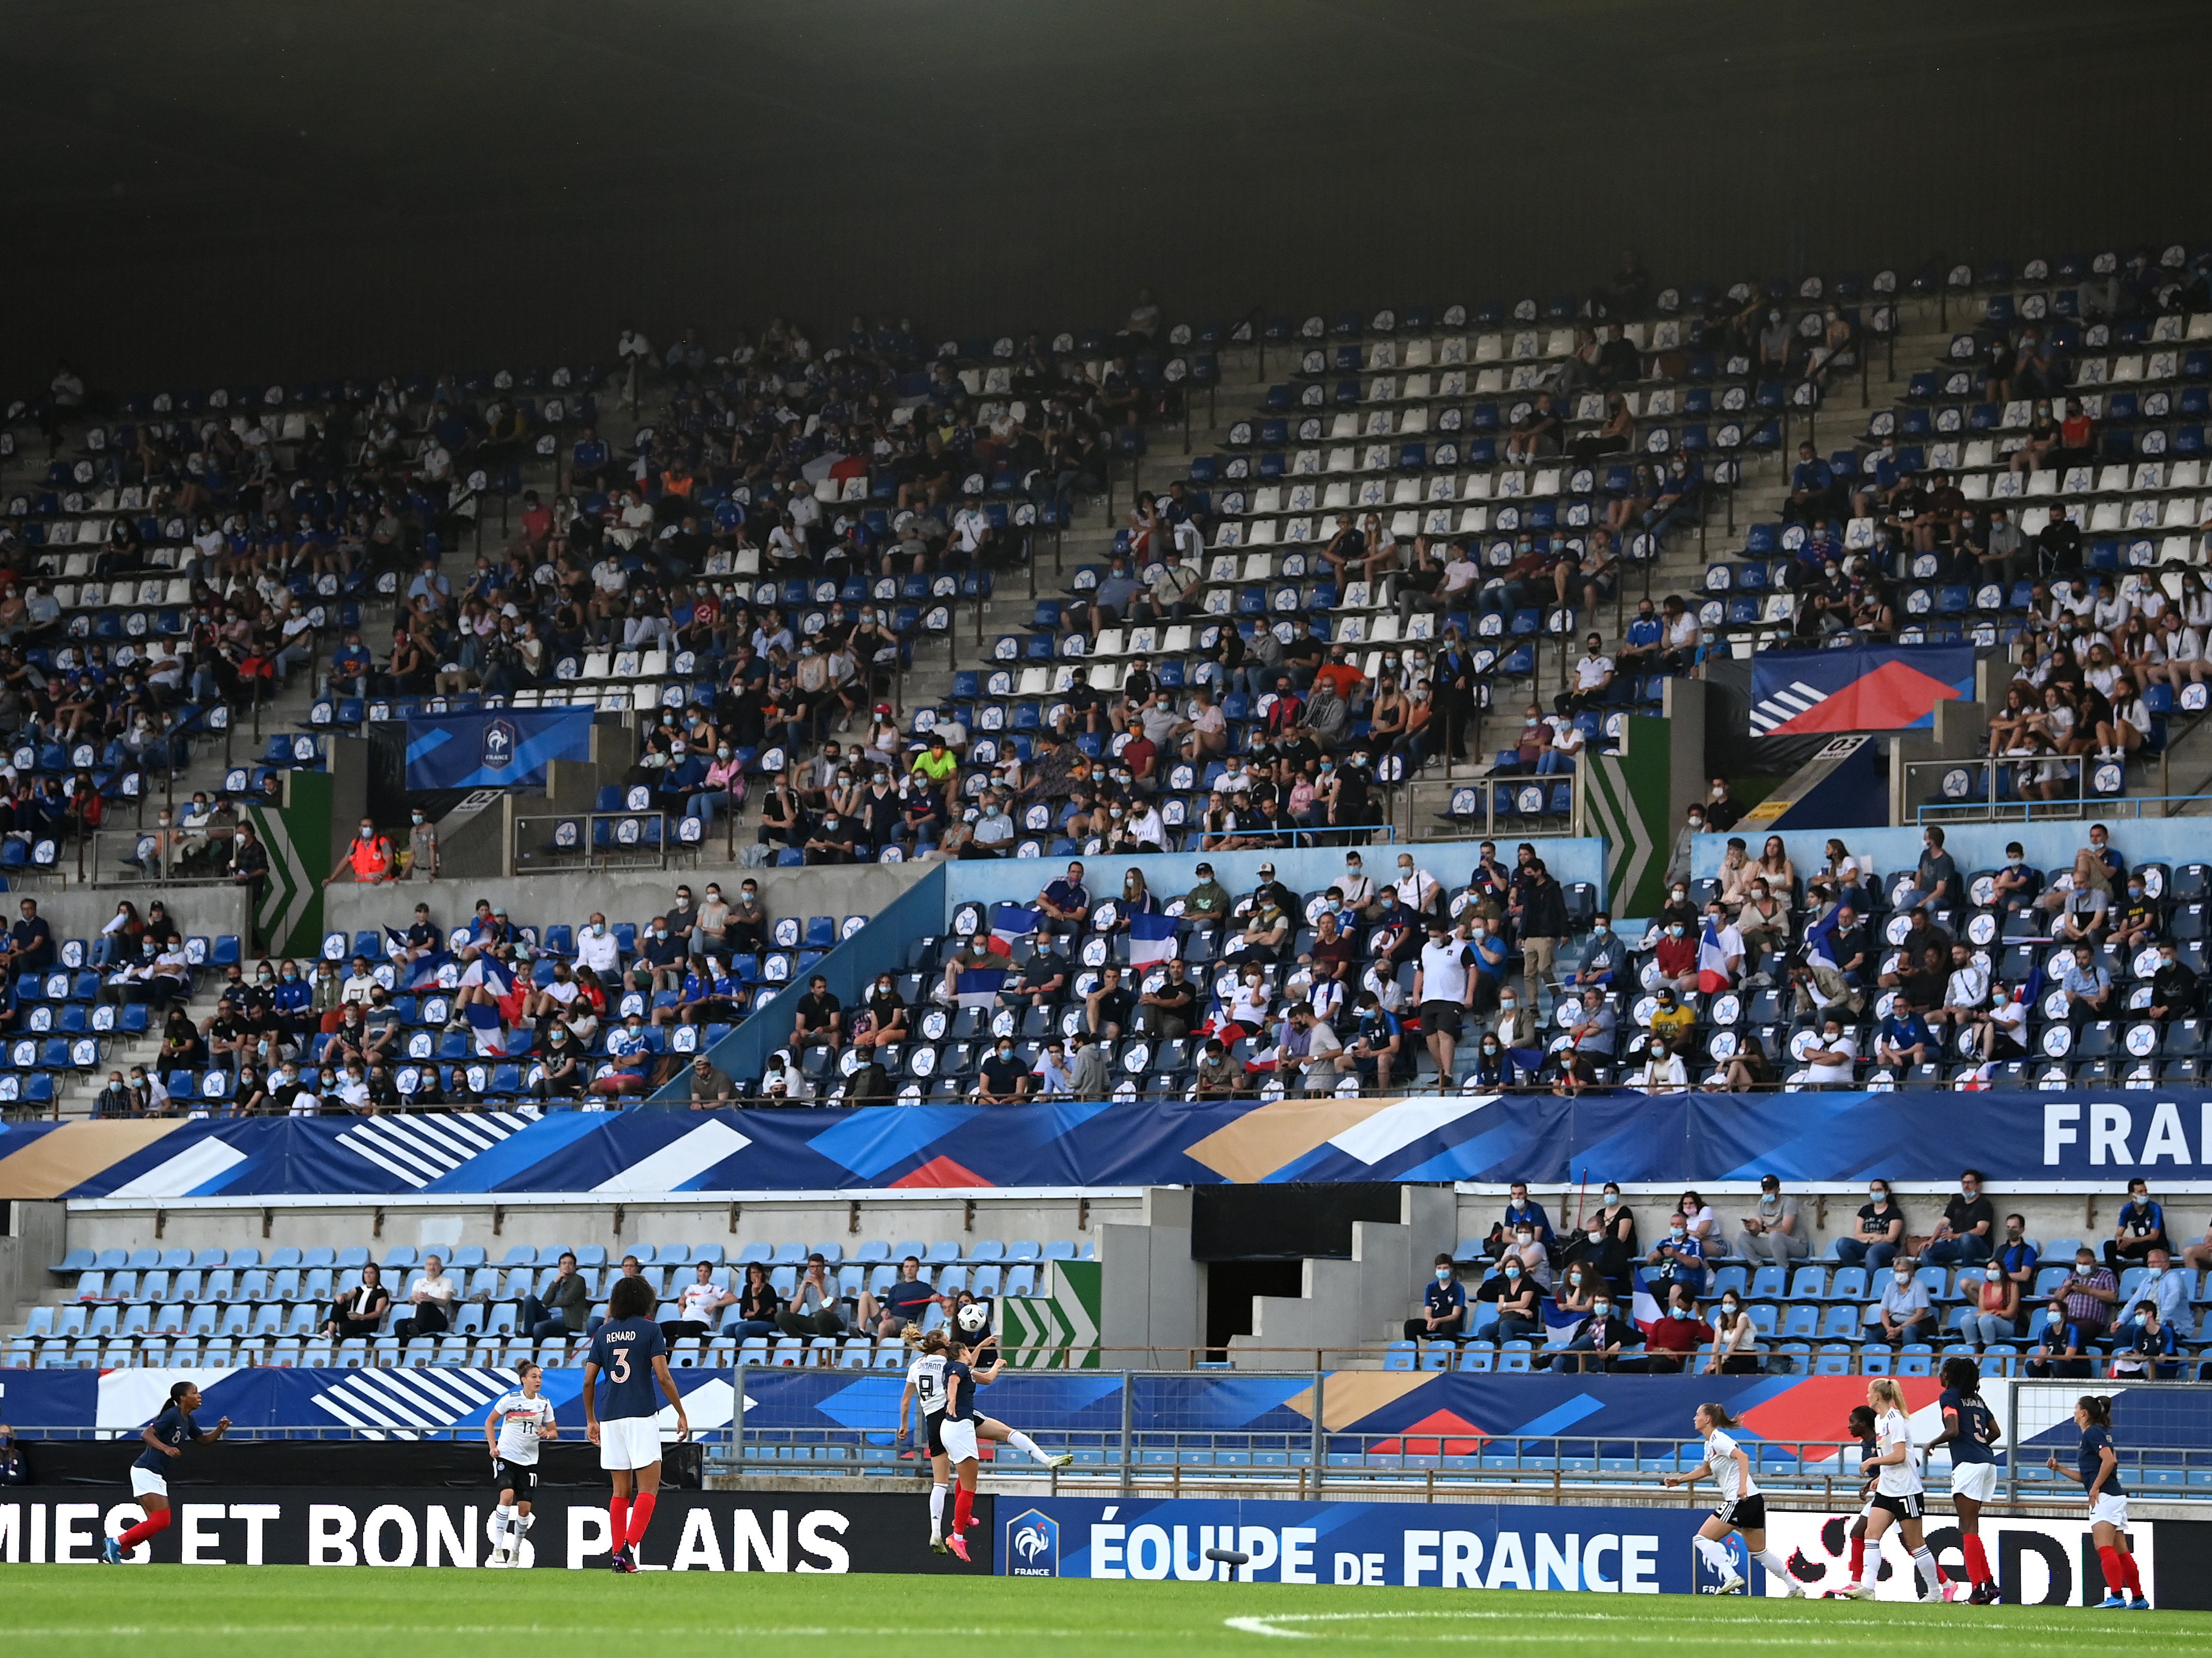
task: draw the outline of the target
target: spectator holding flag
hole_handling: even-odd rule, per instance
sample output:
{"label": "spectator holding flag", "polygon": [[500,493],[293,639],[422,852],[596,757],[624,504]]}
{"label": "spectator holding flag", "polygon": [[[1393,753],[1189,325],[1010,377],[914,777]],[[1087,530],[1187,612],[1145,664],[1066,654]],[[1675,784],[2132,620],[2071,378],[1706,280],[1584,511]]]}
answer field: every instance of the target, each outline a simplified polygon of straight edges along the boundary
{"label": "spectator holding flag", "polygon": [[1741,935],[1717,899],[1706,906],[1705,926],[1698,950],[1697,987],[1701,993],[1711,995],[1734,989],[1741,972],[1745,947]]}

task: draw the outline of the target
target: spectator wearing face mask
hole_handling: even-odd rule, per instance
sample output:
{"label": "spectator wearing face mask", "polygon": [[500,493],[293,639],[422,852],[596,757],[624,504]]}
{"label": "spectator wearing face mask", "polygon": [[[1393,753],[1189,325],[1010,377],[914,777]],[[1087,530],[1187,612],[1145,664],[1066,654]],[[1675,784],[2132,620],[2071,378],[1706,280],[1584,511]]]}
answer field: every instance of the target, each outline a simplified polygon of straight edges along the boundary
{"label": "spectator wearing face mask", "polygon": [[2147,1252],[2143,1278],[2122,1305],[2112,1327],[2116,1351],[2130,1345],[2148,1316],[2154,1314],[2167,1329],[2184,1339],[2191,1339],[2194,1329],[2189,1272],[2175,1270],[2169,1249],[2156,1244]]}
{"label": "spectator wearing face mask", "polygon": [[1496,1340],[1532,1339],[1543,1333],[1538,1309],[1542,1292],[1518,1256],[1509,1255],[1498,1270],[1484,1280],[1477,1292],[1477,1303],[1490,1302],[1497,1309]]}
{"label": "spectator wearing face mask", "polygon": [[1574,1235],[1564,1253],[1564,1267],[1570,1278],[1577,1271],[1583,1272],[1593,1291],[1601,1284],[1623,1296],[1631,1291],[1631,1263],[1633,1254],[1632,1228],[1630,1240],[1625,1241],[1601,1216],[1592,1216]]}
{"label": "spectator wearing face mask", "polygon": [[1905,1221],[1886,1180],[1876,1180],[1869,1184],[1868,1202],[1857,1210],[1854,1236],[1838,1239],[1834,1246],[1837,1258],[1848,1266],[1865,1266],[1876,1271],[1890,1264],[1903,1245]]}
{"label": "spectator wearing face mask", "polygon": [[[1698,1315],[1695,1297],[1686,1288],[1678,1285],[1672,1290],[1659,1318],[1653,1322],[1647,1335],[1640,1368],[1647,1374],[1680,1374],[1709,1334],[1709,1327]],[[1627,1360],[1616,1363],[1616,1370],[1635,1369],[1637,1361]]]}
{"label": "spectator wearing face mask", "polygon": [[1856,1036],[1845,1031],[1839,1018],[1832,1013],[1824,1017],[1820,1035],[1809,1044],[1802,1055],[1806,1066],[1805,1085],[1814,1090],[1847,1089],[1855,1085],[1855,1066],[1857,1057]]}
{"label": "spectator wearing face mask", "polygon": [[1984,1179],[1978,1170],[1971,1169],[1962,1171],[1959,1191],[1948,1200],[1942,1218],[1920,1255],[1924,1263],[1948,1266],[1978,1264],[1990,1259],[1998,1224],[1993,1206],[1981,1190]]}
{"label": "spectator wearing face mask", "polygon": [[1652,1285],[1683,1284],[1694,1293],[1703,1289],[1706,1273],[1702,1242],[1690,1233],[1686,1216],[1679,1210],[1670,1215],[1668,1233],[1658,1240],[1644,1257],[1645,1281]]}
{"label": "spectator wearing face mask", "polygon": [[1702,1375],[1731,1375],[1758,1374],[1763,1367],[1758,1345],[1758,1333],[1738,1291],[1726,1291],[1711,1316],[1711,1337]]}
{"label": "spectator wearing face mask", "polygon": [[1544,1054],[1543,1033],[1536,1016],[1532,998],[1525,1001],[1519,989],[1510,986],[1501,991],[1495,1023],[1485,1040],[1497,1043],[1502,1062],[1531,1076],[1540,1068]]}
{"label": "spectator wearing face mask", "polygon": [[577,937],[575,945],[575,960],[578,966],[592,968],[604,980],[611,980],[615,975],[620,962],[620,950],[603,914],[593,912]]}
{"label": "spectator wearing face mask", "polygon": [[1633,1078],[1631,1084],[1648,1094],[1676,1093],[1686,1091],[1690,1083],[1686,1066],[1668,1038],[1655,1033],[1649,1041],[1645,1062]]}
{"label": "spectator wearing face mask", "polygon": [[1624,1348],[1642,1344],[1643,1335],[1634,1324],[1618,1315],[1615,1301],[1609,1291],[1594,1300],[1587,1319],[1562,1350],[1553,1356],[1549,1368],[1555,1372],[1611,1371]]}
{"label": "spectator wearing face mask", "polygon": [[1547,1239],[1540,1238],[1532,1221],[1522,1220],[1502,1240],[1499,1254],[1501,1261],[1519,1260],[1534,1283],[1547,1294],[1553,1287],[1553,1275]]}
{"label": "spectator wearing face mask", "polygon": [[1534,1242],[1548,1248],[1554,1238],[1553,1230],[1543,1205],[1530,1196],[1527,1182],[1517,1181],[1510,1185],[1508,1200],[1499,1221],[1493,1225],[1486,1243],[1493,1255],[1502,1253],[1516,1232],[1525,1228],[1533,1233]]}
{"label": "spectator wearing face mask", "polygon": [[1960,1273],[1960,1293],[1969,1299],[1969,1310],[1959,1326],[1961,1335],[1973,1341],[1977,1352],[1984,1352],[1991,1343],[2015,1341],[2020,1336],[2022,1323],[2020,1287],[2011,1280],[2001,1265],[1993,1261],[1984,1272],[1966,1268]]}
{"label": "spectator wearing face mask", "polygon": [[1653,1036],[1673,1046],[1679,1046],[1686,1042],[1695,1029],[1696,1014],[1680,1002],[1673,986],[1661,984],[1655,998],[1656,1005],[1650,1016],[1649,1028]]}
{"label": "spectator wearing face mask", "polygon": [[1404,1333],[1406,1339],[1457,1342],[1467,1336],[1467,1296],[1449,1254],[1440,1254],[1436,1257],[1431,1281],[1424,1288],[1422,1313],[1404,1321]]}
{"label": "spectator wearing face mask", "polygon": [[1685,995],[1696,992],[1698,983],[1701,943],[1684,920],[1678,918],[1667,921],[1653,950],[1657,971],[1656,988],[1665,987]]}
{"label": "spectator wearing face mask", "polygon": [[1927,1288],[1918,1282],[1909,1262],[1895,1262],[1883,1286],[1877,1308],[1878,1318],[1868,1327],[1867,1339],[1897,1346],[1910,1342],[1931,1341],[1936,1332],[1936,1317]]}
{"label": "spectator wearing face mask", "polygon": [[1012,1038],[1001,1037],[979,1066],[977,1099],[982,1104],[1013,1104],[1025,1099],[1030,1091],[1031,1074],[1017,1053]]}
{"label": "spectator wearing face mask", "polygon": [[1760,1199],[1753,1213],[1743,1219],[1733,1249],[1736,1255],[1756,1261],[1765,1260],[1786,1269],[1793,1260],[1808,1258],[1810,1248],[1796,1198],[1781,1194],[1779,1178],[1771,1174],[1762,1177]]}
{"label": "spectator wearing face mask", "polygon": [[1601,911],[1594,916],[1591,931],[1586,941],[1582,957],[1569,984],[1571,989],[1610,989],[1629,964],[1626,947],[1612,929],[1610,914]]}

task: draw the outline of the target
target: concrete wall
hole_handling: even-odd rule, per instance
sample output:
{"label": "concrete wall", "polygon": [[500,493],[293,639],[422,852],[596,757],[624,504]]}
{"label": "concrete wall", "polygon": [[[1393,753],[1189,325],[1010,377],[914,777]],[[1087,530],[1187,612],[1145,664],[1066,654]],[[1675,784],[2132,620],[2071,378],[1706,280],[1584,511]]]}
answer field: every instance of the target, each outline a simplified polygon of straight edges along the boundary
{"label": "concrete wall", "polygon": [[788,915],[877,914],[921,876],[927,865],[877,864],[815,868],[749,870],[715,860],[695,869],[399,883],[366,888],[343,881],[325,891],[325,931],[408,926],[417,902],[428,902],[437,923],[448,928],[466,920],[479,896],[507,908],[516,925],[580,924],[595,909],[605,914],[611,922],[642,921],[667,909],[679,884],[689,884],[696,897],[714,880],[732,896],[743,878],[757,879],[771,920]]}
{"label": "concrete wall", "polygon": [[66,1215],[60,1203],[16,1201],[8,1204],[9,1224],[0,1230],[0,1309],[12,1327],[19,1327],[24,1306],[45,1299],[50,1284],[48,1266],[64,1258]]}
{"label": "concrete wall", "polygon": [[1452,1249],[1458,1206],[1451,1193],[1440,1187],[1401,1187],[1401,1217],[1398,1224],[1354,1222],[1351,1259],[1308,1258],[1304,1263],[1300,1297],[1254,1297],[1252,1334],[1231,1338],[1231,1346],[1240,1369],[1295,1370],[1328,1364],[1328,1354],[1398,1337],[1411,1296],[1417,1298],[1436,1254]]}
{"label": "concrete wall", "polygon": [[[1081,859],[1095,900],[1119,894],[1127,869],[1140,870],[1151,891],[1164,898],[1185,893],[1196,883],[1195,865],[1210,861],[1220,883],[1236,894],[1257,886],[1259,865],[1272,862],[1280,880],[1297,892],[1324,890],[1344,871],[1344,849],[1334,847],[1304,847],[1278,852],[1188,853]],[[959,860],[948,864],[948,897],[954,905],[964,902],[1032,903],[1043,887],[1063,872],[1067,859]],[[1475,847],[1467,841],[1373,845],[1359,848],[1365,873],[1377,883],[1395,878],[1397,855],[1411,850],[1419,865],[1449,889],[1464,884],[1475,861]],[[1595,837],[1553,837],[1537,843],[1549,871],[1564,884],[1583,881],[1604,886],[1606,842]],[[1501,834],[1499,840],[1509,853],[1516,837]]]}
{"label": "concrete wall", "polygon": [[1145,1193],[1139,1212],[1098,1226],[1098,1254],[1102,1266],[1101,1340],[1109,1368],[1188,1368],[1205,1334],[1206,1274],[1191,1257],[1192,1194],[1188,1188],[1152,1188]]}
{"label": "concrete wall", "polygon": [[94,938],[115,913],[119,901],[128,899],[143,914],[152,902],[162,901],[185,936],[235,934],[244,939],[249,932],[249,908],[244,890],[226,884],[195,884],[186,883],[118,889],[55,888],[29,889],[0,896],[0,918],[11,924],[19,915],[21,898],[33,898],[58,940]]}

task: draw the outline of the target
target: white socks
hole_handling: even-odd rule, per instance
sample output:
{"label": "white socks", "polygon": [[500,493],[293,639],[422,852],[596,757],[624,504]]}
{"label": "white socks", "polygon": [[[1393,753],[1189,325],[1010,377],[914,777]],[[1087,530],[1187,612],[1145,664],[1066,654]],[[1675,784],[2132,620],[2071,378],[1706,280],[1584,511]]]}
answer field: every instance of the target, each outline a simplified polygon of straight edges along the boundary
{"label": "white socks", "polygon": [[944,1512],[949,1487],[943,1484],[934,1484],[932,1488],[930,1500],[931,1534],[933,1539],[941,1536]]}
{"label": "white socks", "polygon": [[1695,1537],[1695,1546],[1701,1555],[1723,1578],[1737,1576],[1733,1554],[1723,1543],[1700,1533]]}
{"label": "white socks", "polygon": [[1046,1460],[1046,1455],[1028,1435],[1018,1430],[1009,1430],[1008,1442],[1022,1451],[1032,1460],[1041,1462]]}
{"label": "white socks", "polygon": [[1793,1581],[1786,1563],[1775,1549],[1768,1548],[1754,1557],[1757,1563],[1774,1576],[1786,1582]]}
{"label": "white socks", "polygon": [[1913,1554],[1912,1558],[1926,1599],[1940,1599],[1940,1584],[1937,1566],[1933,1552],[1923,1547]]}
{"label": "white socks", "polygon": [[502,1541],[513,1533],[516,1518],[515,1509],[510,1505],[498,1505],[494,1511],[493,1532],[495,1541]]}

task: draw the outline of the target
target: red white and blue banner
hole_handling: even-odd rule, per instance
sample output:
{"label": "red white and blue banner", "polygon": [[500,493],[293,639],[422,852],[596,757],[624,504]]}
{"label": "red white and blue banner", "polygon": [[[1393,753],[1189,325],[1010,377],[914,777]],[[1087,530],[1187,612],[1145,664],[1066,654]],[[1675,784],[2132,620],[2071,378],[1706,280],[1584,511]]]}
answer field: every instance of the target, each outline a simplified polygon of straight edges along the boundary
{"label": "red white and blue banner", "polygon": [[1973,697],[1976,651],[1967,644],[1915,646],[1860,646],[1825,650],[1759,652],[1753,659],[1751,730],[1755,736],[1790,738],[1929,728],[1939,701]]}

